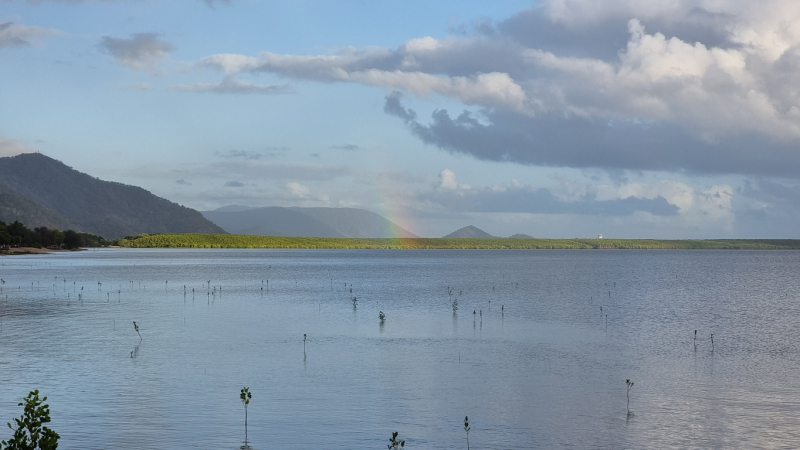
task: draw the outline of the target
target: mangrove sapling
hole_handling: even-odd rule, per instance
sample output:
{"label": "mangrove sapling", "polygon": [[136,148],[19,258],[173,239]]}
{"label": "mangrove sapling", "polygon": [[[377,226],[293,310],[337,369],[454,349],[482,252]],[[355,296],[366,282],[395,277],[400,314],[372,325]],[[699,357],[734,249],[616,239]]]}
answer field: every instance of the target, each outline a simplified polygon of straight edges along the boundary
{"label": "mangrove sapling", "polygon": [[379,311],[379,316],[378,316],[381,323],[384,323],[386,315],[381,311]]}
{"label": "mangrove sapling", "polygon": [[404,440],[397,440],[398,432],[393,432],[391,437],[390,440],[390,444],[387,446],[389,450],[396,450],[400,448],[404,448],[405,442]]}
{"label": "mangrove sapling", "polygon": [[0,449],[7,450],[56,450],[60,436],[54,431],[42,425],[51,422],[50,416],[49,405],[45,404],[47,397],[39,398],[39,391],[35,390],[30,392],[26,398],[17,406],[24,406],[23,416],[13,419],[16,429],[9,422],[7,426],[14,431],[13,437],[8,441],[0,441]]}
{"label": "mangrove sapling", "polygon": [[712,332],[710,336],[712,347],[711,351],[713,352],[714,350],[714,336]]}
{"label": "mangrove sapling", "polygon": [[306,346],[307,334],[304,333],[303,338],[304,349],[304,353],[305,355]]}
{"label": "mangrove sapling", "polygon": [[137,323],[134,320],[133,323],[135,330],[139,336],[140,337],[140,341],[142,341],[142,339],[141,335],[139,331],[139,327]]}
{"label": "mangrove sapling", "polygon": [[[351,300],[353,304],[353,308],[356,309],[357,305],[357,299],[354,295]],[[351,291],[352,293],[352,290]]]}
{"label": "mangrove sapling", "polygon": [[246,434],[245,438],[245,442],[247,442],[247,408],[252,397],[248,387],[243,387],[240,392],[240,399],[245,409],[246,414],[245,421],[245,430]]}
{"label": "mangrove sapling", "polygon": [[627,393],[626,392],[627,398],[627,403],[626,410],[627,408],[627,413],[630,414],[629,404],[630,400],[630,391],[634,384],[634,382],[629,379],[626,379]]}
{"label": "mangrove sapling", "polygon": [[469,433],[471,429],[471,428],[469,425],[468,416],[465,416],[464,425],[464,429],[466,433],[467,442],[468,446],[468,450],[469,450]]}
{"label": "mangrove sapling", "polygon": [[698,330],[694,330],[694,347],[696,348],[697,331]]}

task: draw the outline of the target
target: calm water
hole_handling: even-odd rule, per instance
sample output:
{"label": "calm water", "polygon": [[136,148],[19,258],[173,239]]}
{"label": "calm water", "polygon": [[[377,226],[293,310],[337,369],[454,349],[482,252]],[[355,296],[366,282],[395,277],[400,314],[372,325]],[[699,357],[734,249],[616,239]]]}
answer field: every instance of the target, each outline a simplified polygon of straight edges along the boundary
{"label": "calm water", "polygon": [[[248,409],[248,440],[253,449],[381,449],[395,430],[411,449],[466,449],[463,417],[470,416],[472,449],[589,448],[800,448],[800,252],[714,251],[389,251],[97,250],[0,259],[0,403],[1,423],[21,414],[17,403],[33,388],[46,394],[62,449],[238,449],[244,445],[244,409],[237,396],[244,385],[254,394]],[[630,399],[631,415],[626,412],[626,378],[635,382]],[[142,342],[132,327],[139,323]],[[379,310],[388,316],[381,326]]]}

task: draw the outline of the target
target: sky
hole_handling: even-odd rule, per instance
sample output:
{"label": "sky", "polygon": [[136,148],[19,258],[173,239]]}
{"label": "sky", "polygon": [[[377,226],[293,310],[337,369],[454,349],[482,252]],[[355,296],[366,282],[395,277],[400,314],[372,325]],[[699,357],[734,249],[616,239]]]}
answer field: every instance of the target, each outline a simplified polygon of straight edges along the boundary
{"label": "sky", "polygon": [[499,237],[520,233],[536,237],[695,238],[800,238],[800,3],[795,0],[623,0],[459,1],[75,0],[0,0],[0,157],[37,151],[100,179],[136,185],[185,206],[204,211],[228,205],[357,207],[372,210],[423,237],[438,237],[470,224]]}

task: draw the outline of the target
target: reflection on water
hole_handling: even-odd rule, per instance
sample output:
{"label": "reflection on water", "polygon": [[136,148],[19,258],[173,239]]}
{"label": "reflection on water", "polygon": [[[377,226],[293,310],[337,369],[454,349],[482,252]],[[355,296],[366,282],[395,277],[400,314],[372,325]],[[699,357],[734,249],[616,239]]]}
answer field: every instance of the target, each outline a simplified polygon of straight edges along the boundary
{"label": "reflection on water", "polygon": [[[470,446],[483,449],[576,448],[752,448],[800,446],[800,304],[800,252],[672,251],[372,251],[102,250],[0,259],[0,359],[0,422],[20,415],[17,404],[30,390],[39,388],[51,404],[52,428],[62,435],[60,448],[218,448],[345,449],[382,448],[392,431],[399,431],[409,448],[455,448],[464,440],[463,417],[470,416]],[[242,442],[241,385],[257,393],[249,406],[247,438]],[[625,379],[634,381],[628,415]],[[135,319],[143,340],[130,324]]]}

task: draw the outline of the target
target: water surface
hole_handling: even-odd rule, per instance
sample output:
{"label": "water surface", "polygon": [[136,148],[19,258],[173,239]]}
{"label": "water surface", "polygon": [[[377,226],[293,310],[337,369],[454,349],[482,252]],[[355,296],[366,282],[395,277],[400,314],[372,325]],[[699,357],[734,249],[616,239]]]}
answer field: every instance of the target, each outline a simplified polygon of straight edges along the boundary
{"label": "water surface", "polygon": [[[244,445],[244,409],[237,396],[244,385],[254,394],[248,409],[248,444],[255,449],[383,449],[395,430],[411,449],[466,449],[463,417],[471,417],[470,447],[477,449],[582,448],[790,448],[800,446],[800,303],[800,251],[627,251],[351,250],[103,250],[0,258],[0,406],[0,422],[21,414],[17,403],[33,388],[46,394],[62,449],[237,449]],[[625,379],[635,381],[627,414]],[[141,343],[131,322],[140,324]],[[381,326],[378,311],[388,316]]]}

